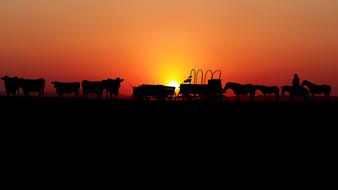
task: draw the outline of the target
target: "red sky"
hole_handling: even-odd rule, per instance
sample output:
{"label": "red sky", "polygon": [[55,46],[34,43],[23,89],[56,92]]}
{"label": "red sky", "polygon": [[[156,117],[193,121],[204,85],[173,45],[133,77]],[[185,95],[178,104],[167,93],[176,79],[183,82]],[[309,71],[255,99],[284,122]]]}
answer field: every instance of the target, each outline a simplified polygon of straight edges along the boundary
{"label": "red sky", "polygon": [[[293,74],[298,73],[300,77],[317,83],[328,83],[334,87],[334,95],[338,95],[338,1],[334,0],[186,0],[116,0],[112,1],[102,0],[60,0],[56,1],[34,0],[1,0],[0,5],[0,75],[16,75],[28,78],[44,77],[49,82],[53,80],[65,81],[98,80],[107,78],[121,77],[125,79],[120,92],[128,94],[132,93],[130,85],[151,84],[166,84],[171,81],[181,82],[189,75],[190,69],[221,69],[223,83],[230,81],[245,83],[254,83],[283,85],[291,83]],[[52,90],[50,82],[46,88]],[[0,84],[0,90],[4,89]]]}

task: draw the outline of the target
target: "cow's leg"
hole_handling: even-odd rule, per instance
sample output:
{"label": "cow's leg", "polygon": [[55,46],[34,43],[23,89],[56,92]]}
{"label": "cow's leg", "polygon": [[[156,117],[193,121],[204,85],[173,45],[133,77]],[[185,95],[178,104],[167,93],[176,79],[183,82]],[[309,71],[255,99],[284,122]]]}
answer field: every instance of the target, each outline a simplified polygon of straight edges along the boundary
{"label": "cow's leg", "polygon": [[265,93],[263,94],[264,98],[264,102],[266,102],[266,94]]}
{"label": "cow's leg", "polygon": [[237,101],[240,102],[240,97],[238,93],[236,96],[237,97]]}

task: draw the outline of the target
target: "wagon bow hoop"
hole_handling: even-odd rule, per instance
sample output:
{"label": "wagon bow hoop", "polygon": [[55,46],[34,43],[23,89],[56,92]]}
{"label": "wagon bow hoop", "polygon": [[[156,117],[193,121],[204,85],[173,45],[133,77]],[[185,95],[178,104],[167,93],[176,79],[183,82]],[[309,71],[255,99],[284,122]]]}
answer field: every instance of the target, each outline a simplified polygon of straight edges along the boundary
{"label": "wagon bow hoop", "polygon": [[196,71],[195,69],[192,69],[190,73],[190,76],[193,76],[193,81],[194,79],[193,84],[197,84],[198,80],[199,73],[201,73],[201,83],[203,83],[203,78],[204,80],[203,75],[203,71],[204,70],[200,69]]}
{"label": "wagon bow hoop", "polygon": [[221,79],[222,72],[220,71],[222,70],[215,70],[212,74],[212,79],[214,79],[215,74],[218,73],[219,73],[219,78],[217,79]]}
{"label": "wagon bow hoop", "polygon": [[213,71],[212,70],[208,70],[205,74],[204,79],[204,83],[202,84],[206,84],[207,80],[207,76],[210,71],[211,75],[211,80],[213,80],[214,79],[216,74],[218,73],[219,74],[218,78],[220,81],[221,77],[221,74],[222,76],[221,70],[217,70]]}

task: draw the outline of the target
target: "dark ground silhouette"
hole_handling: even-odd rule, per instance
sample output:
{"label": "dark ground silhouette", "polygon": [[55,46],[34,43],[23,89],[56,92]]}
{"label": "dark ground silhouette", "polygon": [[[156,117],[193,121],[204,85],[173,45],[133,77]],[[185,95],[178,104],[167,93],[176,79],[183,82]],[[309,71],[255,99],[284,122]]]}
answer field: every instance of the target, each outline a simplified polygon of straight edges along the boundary
{"label": "dark ground silhouette", "polygon": [[[274,96],[270,97],[272,101],[260,101],[250,102],[248,97],[244,102],[237,102],[235,97],[230,101],[208,101],[204,100],[180,101],[136,101],[128,99],[107,99],[87,98],[29,97],[9,97],[1,96],[0,101],[1,111],[0,116],[2,131],[6,142],[13,151],[29,143],[29,147],[40,147],[41,153],[54,147],[71,152],[80,150],[86,153],[90,147],[91,152],[99,150],[108,154],[128,155],[128,159],[135,158],[137,161],[147,148],[151,151],[145,154],[154,155],[163,150],[167,154],[169,149],[177,154],[187,154],[191,152],[202,154],[197,157],[207,157],[215,153],[228,156],[219,158],[228,159],[230,155],[242,160],[248,159],[252,161],[252,156],[256,154],[271,156],[271,151],[276,151],[279,156],[284,151],[291,156],[306,151],[313,153],[314,149],[332,151],[337,137],[336,127],[337,125],[338,101],[331,101],[305,102],[301,100],[295,101],[274,101]],[[134,149],[141,152],[130,155]],[[93,152],[91,157],[96,156]]]}
{"label": "dark ground silhouette", "polygon": [[[275,102],[273,96],[269,97],[272,101],[263,101],[263,97],[258,97],[256,102],[250,102],[247,96],[242,102],[237,102],[235,98],[229,98],[223,101],[207,100],[166,101],[152,101],[123,99],[109,100],[111,99],[81,98],[36,97],[12,97],[0,96],[0,101],[2,121],[6,119],[27,117],[32,119],[32,121],[45,118],[54,120],[53,122],[63,121],[64,120],[75,121],[79,123],[88,121],[93,121],[99,123],[108,122],[108,126],[113,126],[117,122],[134,122],[133,118],[138,118],[148,123],[157,118],[163,118],[170,122],[168,123],[174,125],[178,123],[197,123],[204,120],[210,124],[220,124],[217,126],[230,126],[227,124],[232,122],[265,125],[271,125],[267,120],[274,120],[279,123],[283,122],[287,123],[291,122],[288,126],[291,126],[292,120],[303,122],[308,122],[312,120],[316,120],[324,122],[328,121],[331,115],[337,113],[338,101],[334,98],[329,102],[323,101],[303,101],[301,98],[293,102],[286,100],[290,97],[284,97],[280,102]],[[254,119],[251,122],[248,118]],[[161,127],[160,123],[157,127]]]}
{"label": "dark ground silhouette", "polygon": [[117,100],[90,98],[26,97],[10,97],[0,96],[0,119],[4,146],[7,150],[5,154],[6,163],[15,162],[14,166],[18,166],[22,163],[28,163],[34,167],[48,163],[55,166],[55,171],[68,169],[70,164],[73,169],[74,164],[80,166],[78,171],[87,170],[87,165],[94,163],[96,167],[105,168],[110,164],[128,166],[140,165],[145,166],[141,171],[145,171],[151,165],[171,167],[176,164],[175,172],[179,171],[188,164],[191,171],[200,170],[201,164],[217,169],[224,165],[236,166],[235,172],[242,167],[247,169],[252,166],[257,166],[253,171],[261,171],[263,166],[275,169],[281,171],[290,172],[295,166],[299,168],[304,166],[305,171],[309,170],[309,163],[312,172],[315,163],[319,162],[321,167],[329,168],[328,160],[333,158],[337,135],[336,131],[338,102],[334,99],[330,102],[278,101],[237,102],[235,98],[230,101],[136,101],[125,99]]}

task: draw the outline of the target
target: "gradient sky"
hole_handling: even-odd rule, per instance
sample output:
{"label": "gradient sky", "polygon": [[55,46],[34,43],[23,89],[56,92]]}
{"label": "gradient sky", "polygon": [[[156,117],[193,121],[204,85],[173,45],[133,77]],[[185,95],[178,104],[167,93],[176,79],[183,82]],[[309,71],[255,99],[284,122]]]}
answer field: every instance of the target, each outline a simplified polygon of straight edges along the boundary
{"label": "gradient sky", "polygon": [[[334,86],[334,95],[338,95],[338,0],[332,0],[47,0],[0,0],[0,75],[17,75],[29,78],[45,77],[48,82],[47,89],[51,89],[50,81],[55,80],[64,81],[99,80],[111,77],[121,77],[126,79],[122,86],[122,93],[131,94],[131,85],[150,84],[166,84],[172,80],[181,82],[188,76],[191,69],[221,69],[223,82],[230,81],[246,83],[278,84],[276,85],[290,84],[294,73],[298,73],[301,79],[306,79],[318,83],[327,83]],[[2,83],[0,89],[4,90]]]}

